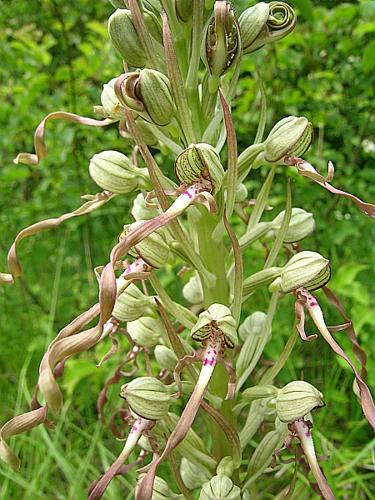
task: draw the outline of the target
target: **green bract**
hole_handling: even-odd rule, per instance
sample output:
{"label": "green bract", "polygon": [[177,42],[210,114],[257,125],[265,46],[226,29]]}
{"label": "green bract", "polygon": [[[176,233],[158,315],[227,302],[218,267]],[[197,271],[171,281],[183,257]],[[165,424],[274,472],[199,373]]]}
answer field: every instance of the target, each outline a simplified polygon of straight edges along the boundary
{"label": "green bract", "polygon": [[237,330],[237,325],[229,308],[221,304],[212,304],[209,308],[201,313],[196,324],[191,331],[191,336],[194,340],[201,341],[209,339],[214,332],[221,332],[224,336],[225,342],[228,347],[232,348],[238,343]]}
{"label": "green bract", "polygon": [[129,406],[133,412],[143,418],[150,420],[158,420],[163,418],[167,415],[171,399],[168,390],[164,384],[157,379],[152,377],[139,377],[122,386],[120,392],[120,396],[128,402]]}
{"label": "green bract", "polygon": [[180,182],[189,186],[200,181],[210,181],[213,195],[219,191],[223,181],[224,175],[224,170],[219,155],[213,146],[203,143],[192,144],[186,149],[176,158],[174,167],[176,176]]}

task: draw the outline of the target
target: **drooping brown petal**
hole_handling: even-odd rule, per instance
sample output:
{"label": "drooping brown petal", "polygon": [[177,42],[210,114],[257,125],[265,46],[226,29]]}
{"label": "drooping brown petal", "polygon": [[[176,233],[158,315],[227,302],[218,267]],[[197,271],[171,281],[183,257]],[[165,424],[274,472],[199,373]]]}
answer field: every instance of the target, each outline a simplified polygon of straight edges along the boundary
{"label": "drooping brown petal", "polygon": [[[339,299],[328,286],[323,287],[323,291],[328,299],[334,306],[341,315],[346,322],[343,326],[343,329],[346,333],[352,345],[352,349],[354,354],[361,365],[361,377],[365,380],[367,376],[367,371],[366,367],[367,357],[365,350],[360,346],[353,324],[350,318],[347,314],[342,304]],[[331,328],[328,329],[332,332]]]}
{"label": "drooping brown petal", "polygon": [[45,421],[48,412],[47,406],[43,406],[38,409],[17,416],[5,423],[0,430],[0,458],[9,465],[16,471],[18,471],[20,467],[20,460],[11,449],[5,441],[10,437],[25,432],[39,425]]}
{"label": "drooping brown petal", "polygon": [[67,112],[60,111],[48,114],[39,124],[35,131],[34,140],[35,154],[23,153],[18,154],[14,161],[15,164],[21,163],[31,165],[37,165],[40,161],[42,159],[47,156],[47,149],[44,141],[45,129],[47,122],[58,119],[84,125],[98,127],[104,127],[114,123],[111,119],[98,120],[81,116]]}
{"label": "drooping brown petal", "polygon": [[58,226],[63,222],[68,219],[90,213],[99,208],[106,203],[116,195],[106,191],[97,194],[91,200],[86,202],[77,209],[72,212],[64,214],[57,218],[47,219],[33,224],[19,232],[14,241],[8,253],[8,265],[11,275],[0,275],[0,283],[4,280],[3,276],[5,276],[5,282],[10,284],[10,276],[14,279],[22,274],[22,269],[17,254],[17,248],[20,242],[25,238],[38,233]]}

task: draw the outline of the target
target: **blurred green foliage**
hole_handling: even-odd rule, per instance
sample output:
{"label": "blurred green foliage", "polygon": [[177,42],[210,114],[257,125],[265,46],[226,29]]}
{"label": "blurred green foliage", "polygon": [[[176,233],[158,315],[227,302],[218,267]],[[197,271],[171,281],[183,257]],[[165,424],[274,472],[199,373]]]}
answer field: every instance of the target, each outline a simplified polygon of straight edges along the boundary
{"label": "blurred green foliage", "polygon": [[[3,2],[0,12],[0,125],[2,132],[0,139],[0,268],[5,271],[7,251],[17,231],[33,222],[64,213],[80,205],[80,195],[98,190],[88,176],[88,158],[103,149],[127,150],[114,127],[102,130],[55,122],[47,125],[48,156],[39,166],[13,165],[12,160],[19,151],[33,151],[33,131],[47,112],[65,110],[92,117],[92,106],[100,103],[101,86],[122,71],[121,61],[107,40],[105,22],[112,10],[110,2],[77,0],[73,3],[54,0]],[[254,140],[259,114],[258,73],[265,83],[268,103],[267,128],[287,114],[304,114],[315,124],[316,140],[306,158],[324,171],[329,159],[337,166],[334,184],[369,201],[375,201],[375,89],[375,4],[370,0],[355,2],[295,0],[290,2],[300,13],[296,31],[280,42],[245,58],[234,113],[240,151]],[[63,325],[95,301],[98,289],[91,269],[105,262],[123,224],[129,221],[130,199],[119,198],[86,219],[71,220],[57,230],[23,241],[19,252],[25,273],[15,286],[0,288],[1,325],[0,376],[0,418],[2,422],[26,408],[36,379],[39,361],[49,341]],[[0,464],[3,480],[0,489],[0,498],[85,498],[85,487],[110,463],[121,446],[96,421],[95,400],[102,385],[116,364],[112,359],[99,370],[94,366],[110,345],[106,345],[87,355],[68,361],[62,384],[68,399],[64,414],[53,432],[42,428],[14,441],[23,459],[23,469],[18,477]],[[323,391],[328,406],[314,417],[320,440],[319,452],[330,455],[331,467],[324,468],[338,498],[374,498],[369,479],[371,463],[370,433],[351,388],[352,376],[320,339],[314,343],[299,343],[280,378],[283,383],[302,376]],[[290,171],[286,173],[294,179],[293,204],[314,213],[318,225],[315,235],[302,243],[304,249],[316,250],[332,260],[333,276],[331,285],[350,313],[361,342],[374,366],[374,247],[375,223],[358,212],[347,200],[337,198]],[[265,357],[272,360],[278,356],[293,325],[291,301],[285,301],[276,318],[272,343],[267,346]],[[284,208],[285,190],[285,169],[280,168],[270,201],[276,212]],[[109,487],[108,498],[133,498],[124,478]],[[269,297],[265,290],[253,296],[247,303],[245,314],[265,306]],[[266,172],[255,171],[248,182],[251,197],[255,197]],[[250,272],[261,267],[258,251],[249,250],[244,261]],[[181,293],[172,268],[163,279],[174,297]],[[264,482],[265,499],[276,495],[271,479]],[[326,303],[328,323],[341,321]],[[339,333],[340,342],[350,351],[349,342]],[[117,386],[110,394],[117,398]]]}

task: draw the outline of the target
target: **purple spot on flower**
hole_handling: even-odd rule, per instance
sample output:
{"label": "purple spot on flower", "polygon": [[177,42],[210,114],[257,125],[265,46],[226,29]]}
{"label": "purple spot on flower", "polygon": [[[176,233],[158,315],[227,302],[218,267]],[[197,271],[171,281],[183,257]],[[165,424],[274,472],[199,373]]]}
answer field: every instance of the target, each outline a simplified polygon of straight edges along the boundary
{"label": "purple spot on flower", "polygon": [[203,362],[203,366],[209,365],[212,366],[215,362],[215,358],[204,358]]}

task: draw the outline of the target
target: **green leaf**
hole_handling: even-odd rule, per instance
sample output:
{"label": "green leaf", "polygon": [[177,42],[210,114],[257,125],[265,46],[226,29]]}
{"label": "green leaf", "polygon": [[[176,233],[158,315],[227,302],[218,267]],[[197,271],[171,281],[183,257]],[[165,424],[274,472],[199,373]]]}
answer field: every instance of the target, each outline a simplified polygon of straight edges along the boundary
{"label": "green leaf", "polygon": [[375,40],[372,40],[367,46],[364,50],[362,58],[362,66],[365,72],[368,73],[372,71],[375,67]]}

